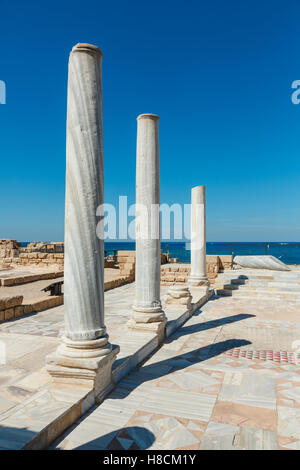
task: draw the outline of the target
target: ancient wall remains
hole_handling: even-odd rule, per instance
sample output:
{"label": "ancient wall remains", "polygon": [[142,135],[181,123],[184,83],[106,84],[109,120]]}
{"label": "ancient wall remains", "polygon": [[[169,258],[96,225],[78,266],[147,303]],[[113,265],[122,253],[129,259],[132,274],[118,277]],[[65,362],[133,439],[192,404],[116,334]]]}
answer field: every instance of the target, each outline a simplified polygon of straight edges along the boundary
{"label": "ancient wall remains", "polygon": [[47,243],[31,243],[26,247],[21,247],[21,243],[15,240],[5,239],[0,239],[0,264],[2,268],[7,268],[11,266],[35,266],[41,268],[56,266],[60,269],[62,269],[64,264],[64,244],[55,242]]}
{"label": "ancient wall remains", "polygon": [[[171,263],[161,267],[161,285],[170,285],[187,283],[189,278],[190,272],[190,264],[175,263]],[[213,285],[215,278],[219,275],[217,274],[225,269],[232,269],[233,259],[233,255],[206,255],[206,261],[207,277]]]}
{"label": "ancient wall remains", "polygon": [[0,257],[1,261],[4,259],[10,258],[14,258],[19,256],[19,252],[21,247],[21,243],[16,241],[17,240],[4,239],[0,239]]}

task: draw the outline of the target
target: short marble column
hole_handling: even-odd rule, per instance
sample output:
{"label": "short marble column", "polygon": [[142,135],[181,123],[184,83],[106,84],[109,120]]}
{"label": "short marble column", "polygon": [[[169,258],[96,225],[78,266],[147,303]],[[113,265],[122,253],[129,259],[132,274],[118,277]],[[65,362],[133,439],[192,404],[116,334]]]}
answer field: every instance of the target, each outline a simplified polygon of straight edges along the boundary
{"label": "short marble column", "polygon": [[49,372],[57,382],[88,382],[98,393],[111,383],[111,367],[119,348],[113,348],[108,340],[104,319],[104,227],[96,230],[97,222],[96,211],[104,202],[104,176],[102,110],[102,83],[101,74],[102,52],[95,46],[87,44],[77,44],[72,50],[69,58],[67,120],[66,183],[65,222],[65,270],[64,295],[65,335],[56,353],[47,358]]}
{"label": "short marble column", "polygon": [[191,195],[191,270],[188,283],[192,286],[205,286],[209,285],[206,268],[206,214],[205,191],[205,186],[199,186],[192,188]]}
{"label": "short marble column", "polygon": [[160,292],[160,272],[161,260],[160,237],[160,215],[159,211],[160,201],[160,180],[159,151],[158,116],[153,114],[143,114],[137,117],[137,149],[136,172],[136,272],[135,276],[136,284],[136,290],[132,316],[128,323],[129,328],[141,330],[153,331],[162,336],[164,331],[164,326],[166,322],[166,317],[161,305]]}
{"label": "short marble column", "polygon": [[169,306],[170,305],[183,306],[188,310],[192,310],[192,297],[188,286],[175,285],[171,285],[173,286],[170,286],[165,297],[165,304]]}

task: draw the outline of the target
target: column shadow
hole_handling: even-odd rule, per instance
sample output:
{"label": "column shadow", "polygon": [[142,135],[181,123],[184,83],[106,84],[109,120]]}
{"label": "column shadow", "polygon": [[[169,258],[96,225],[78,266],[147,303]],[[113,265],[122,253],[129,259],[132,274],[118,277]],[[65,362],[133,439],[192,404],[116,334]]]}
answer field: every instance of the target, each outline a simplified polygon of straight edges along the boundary
{"label": "column shadow", "polygon": [[252,344],[250,341],[242,339],[230,339],[202,347],[186,353],[182,354],[148,365],[147,364],[132,372],[118,383],[117,389],[110,394],[109,398],[116,399],[124,398],[141,385],[146,382],[161,378],[170,374],[187,368],[218,356],[232,349],[241,347],[247,345]]}
{"label": "column shadow", "polygon": [[165,341],[167,343],[174,341],[180,337],[203,331],[222,326],[246,319],[256,317],[252,314],[245,314],[241,313],[241,314],[234,315],[222,318],[185,326],[181,326],[178,330],[174,332],[172,336]]}
{"label": "column shadow", "polygon": [[[136,426],[125,426],[109,433],[101,435],[101,426],[99,423],[99,437],[96,438],[76,447],[72,447],[72,450],[111,450],[116,451],[141,450],[145,450],[152,446],[155,441],[155,437],[153,433],[144,427]],[[57,445],[69,436],[72,432],[73,428],[72,429],[64,433],[62,438],[55,441],[49,448],[49,450],[58,450],[56,451],[65,450],[62,448],[57,448]],[[69,437],[72,441],[72,436]]]}

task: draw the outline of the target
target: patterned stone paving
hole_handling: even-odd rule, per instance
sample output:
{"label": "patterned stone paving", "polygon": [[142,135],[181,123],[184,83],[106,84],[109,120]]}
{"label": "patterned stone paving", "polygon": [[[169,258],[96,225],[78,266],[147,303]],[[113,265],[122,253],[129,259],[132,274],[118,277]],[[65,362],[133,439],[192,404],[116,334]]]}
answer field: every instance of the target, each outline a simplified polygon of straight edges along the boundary
{"label": "patterned stone paving", "polygon": [[[299,304],[275,301],[270,298],[263,301],[257,299],[215,298],[168,339],[162,347],[144,365],[121,380],[116,388],[102,404],[93,408],[67,431],[51,448],[60,449],[277,449],[300,449],[300,379],[299,354],[292,349],[294,338],[300,339]],[[284,349],[276,350],[275,346],[279,343],[285,345]],[[297,332],[291,338],[290,331]]]}

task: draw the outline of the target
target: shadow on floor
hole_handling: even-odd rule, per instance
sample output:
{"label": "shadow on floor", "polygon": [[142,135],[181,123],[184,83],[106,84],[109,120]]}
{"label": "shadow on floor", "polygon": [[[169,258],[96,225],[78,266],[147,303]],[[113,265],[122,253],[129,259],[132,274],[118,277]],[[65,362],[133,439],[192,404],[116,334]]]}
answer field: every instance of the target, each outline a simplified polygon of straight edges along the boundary
{"label": "shadow on floor", "polygon": [[15,428],[13,427],[0,425],[0,450],[19,450],[23,448],[26,443],[30,441],[35,437],[36,433],[31,431],[26,428]]}
{"label": "shadow on floor", "polygon": [[[238,314],[218,319],[186,326],[182,326],[172,334],[169,338],[165,339],[164,344],[169,344],[175,341],[180,337],[203,331],[214,328],[240,321],[250,318],[255,317],[255,315],[249,314]],[[122,358],[117,358],[113,365],[113,369],[115,369],[121,365],[124,362],[130,358],[130,356],[126,356]],[[199,314],[193,315],[194,316],[198,316],[201,312],[200,310]],[[151,357],[157,352],[154,351]]]}
{"label": "shadow on floor", "polygon": [[207,330],[225,325],[250,318],[255,317],[255,315],[249,314],[238,314],[222,318],[200,323],[184,326],[183,326],[178,330],[174,332],[174,334],[165,342],[168,343],[174,341],[180,337]]}
{"label": "shadow on floor", "polygon": [[[72,450],[112,450],[117,451],[126,450],[146,450],[154,443],[155,437],[152,432],[143,427],[135,426],[128,426],[100,436],[95,439],[88,442],[77,447],[72,448]],[[63,450],[54,448],[58,445],[60,441],[56,441],[55,446],[50,447],[51,450]],[[68,439],[68,433],[66,433],[62,439]],[[99,434],[101,434],[101,427],[99,424]],[[69,437],[72,441],[72,436]]]}
{"label": "shadow on floor", "polygon": [[[146,382],[161,378],[170,374],[187,368],[218,356],[232,349],[251,344],[251,342],[243,339],[231,339],[217,343],[216,343],[199,348],[187,353],[168,358],[149,365],[146,364],[132,372],[118,383],[116,390],[112,392],[109,398],[113,398],[120,399],[120,395],[124,398],[130,394],[135,389]],[[199,382],[199,388],[201,385]]]}

